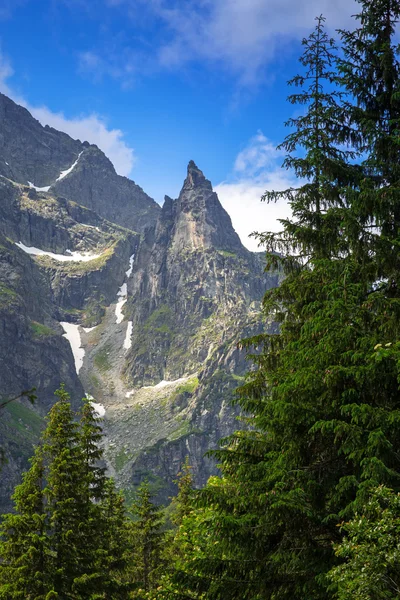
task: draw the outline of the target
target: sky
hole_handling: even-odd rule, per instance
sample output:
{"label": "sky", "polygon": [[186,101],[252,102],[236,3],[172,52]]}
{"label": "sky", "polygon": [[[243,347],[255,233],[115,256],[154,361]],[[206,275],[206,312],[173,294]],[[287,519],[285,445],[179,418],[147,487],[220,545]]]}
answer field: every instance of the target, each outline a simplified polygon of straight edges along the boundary
{"label": "sky", "polygon": [[112,161],[118,173],[130,177],[161,205],[165,194],[177,198],[183,182],[189,160],[193,160],[211,181],[244,244],[251,249],[257,249],[257,241],[247,235],[253,231],[278,230],[278,219],[290,215],[286,205],[267,205],[259,200],[266,189],[282,189],[295,184],[292,174],[281,168],[283,156],[276,148],[288,132],[283,123],[293,115],[294,108],[286,99],[290,91],[286,82],[300,70],[301,39],[313,30],[315,16],[324,14],[328,29],[333,33],[336,28],[353,28],[357,4],[351,0],[0,0],[0,91],[27,107],[42,124],[48,124],[77,138],[97,144]]}

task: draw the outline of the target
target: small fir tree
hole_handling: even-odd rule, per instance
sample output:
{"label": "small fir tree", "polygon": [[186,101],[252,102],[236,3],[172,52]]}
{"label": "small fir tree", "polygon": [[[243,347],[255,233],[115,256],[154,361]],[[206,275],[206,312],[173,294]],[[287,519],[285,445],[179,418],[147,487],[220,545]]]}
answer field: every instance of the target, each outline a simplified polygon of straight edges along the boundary
{"label": "small fir tree", "polygon": [[148,482],[145,480],[138,488],[135,501],[130,509],[134,520],[130,526],[131,567],[132,579],[136,586],[137,590],[132,596],[138,599],[151,598],[154,591],[159,585],[164,566],[163,553],[163,547],[165,534],[162,530],[163,520],[162,510],[151,501],[151,494]]}

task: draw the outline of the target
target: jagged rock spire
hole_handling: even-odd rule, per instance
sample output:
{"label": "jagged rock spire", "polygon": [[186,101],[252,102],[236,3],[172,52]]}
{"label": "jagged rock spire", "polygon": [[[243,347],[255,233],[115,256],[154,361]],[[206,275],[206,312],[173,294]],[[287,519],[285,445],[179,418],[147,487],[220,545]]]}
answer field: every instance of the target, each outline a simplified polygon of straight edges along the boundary
{"label": "jagged rock spire", "polygon": [[206,179],[203,173],[197,166],[193,160],[190,160],[188,164],[187,171],[187,175],[182,189],[187,190],[193,189],[199,187],[204,187],[212,191],[212,186],[210,181]]}

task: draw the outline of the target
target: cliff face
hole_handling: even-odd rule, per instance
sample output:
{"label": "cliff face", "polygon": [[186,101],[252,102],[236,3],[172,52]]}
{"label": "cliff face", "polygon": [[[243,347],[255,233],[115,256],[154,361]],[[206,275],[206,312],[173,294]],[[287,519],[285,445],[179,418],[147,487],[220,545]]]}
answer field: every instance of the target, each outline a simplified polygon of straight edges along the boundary
{"label": "cliff face", "polygon": [[140,247],[133,275],[128,286],[133,325],[133,345],[128,358],[127,371],[135,382],[144,384],[154,382],[158,379],[175,379],[187,372],[196,371],[214,350],[243,328],[251,313],[258,310],[258,304],[266,288],[277,285],[277,275],[263,274],[263,266],[258,256],[245,249],[232,226],[231,219],[220,203],[209,182],[194,163],[190,161],[186,178],[178,200],[166,199],[156,227],[148,231]]}
{"label": "cliff face", "polygon": [[77,140],[48,126],[43,127],[28,111],[0,93],[0,175],[12,181],[27,185],[38,191],[52,191],[55,196],[62,196],[94,211],[103,217],[115,223],[139,232],[156,221],[160,209],[159,205],[132,181],[124,177],[117,175],[111,162],[97,146]]}
{"label": "cliff face", "polygon": [[97,147],[92,146],[84,150],[72,172],[52,185],[51,189],[55,194],[63,196],[93,210],[106,219],[110,221],[139,232],[155,222],[160,211],[160,206],[137,185],[128,178],[117,175],[111,162]]}
{"label": "cliff face", "polygon": [[84,147],[79,140],[74,140],[64,133],[55,130],[49,126],[44,127],[24,108],[16,104],[0,92],[0,174],[19,183],[28,184],[28,181],[39,187],[48,186],[59,176],[62,171],[68,169],[74,162]]}
{"label": "cliff face", "polygon": [[238,412],[230,405],[235,391],[248,367],[236,342],[260,329],[260,305],[265,290],[279,283],[279,273],[264,273],[263,259],[244,248],[209,181],[191,160],[179,198],[166,198],[162,209],[132,181],[117,175],[111,163],[98,148],[41,125],[22,108],[0,94],[0,395],[8,398],[36,385],[39,399],[33,408],[17,402],[0,415],[0,445],[4,446],[9,462],[0,474],[0,511],[9,508],[8,496],[17,482],[43,426],[43,416],[54,401],[53,391],[64,381],[76,408],[86,391],[104,406],[105,447],[108,469],[128,496],[145,476],[153,483],[159,501],[166,502],[174,490],[173,482],[187,454],[198,486],[217,470],[214,461],[204,456],[207,450],[218,447],[218,440],[239,427]]}

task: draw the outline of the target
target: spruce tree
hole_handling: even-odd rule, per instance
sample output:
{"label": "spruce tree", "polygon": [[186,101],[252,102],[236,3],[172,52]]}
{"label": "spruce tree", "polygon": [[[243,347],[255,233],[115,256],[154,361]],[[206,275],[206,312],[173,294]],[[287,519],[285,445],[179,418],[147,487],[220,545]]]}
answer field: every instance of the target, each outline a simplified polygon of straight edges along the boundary
{"label": "spruce tree", "polygon": [[135,500],[131,508],[131,512],[134,519],[130,526],[131,567],[132,580],[138,590],[133,594],[133,598],[142,599],[152,597],[151,593],[158,587],[164,567],[163,553],[164,535],[162,529],[163,519],[162,510],[153,503],[148,482],[145,480],[138,488]]}
{"label": "spruce tree", "polygon": [[46,517],[43,492],[44,482],[44,472],[43,449],[39,445],[31,462],[31,468],[23,477],[23,481],[15,490],[13,497],[16,512],[6,516],[1,526],[0,535],[5,540],[0,546],[0,598],[7,600],[44,600],[51,588],[51,578],[48,565],[49,555],[49,541],[46,535]]}
{"label": "spruce tree", "polygon": [[102,535],[101,547],[103,555],[100,566],[103,575],[102,580],[101,587],[104,591],[106,599],[109,597],[115,600],[125,600],[130,597],[130,591],[132,587],[130,574],[128,569],[130,552],[129,523],[127,518],[124,500],[122,494],[115,489],[115,485],[112,479],[107,479],[104,489],[104,495],[101,503],[102,519],[105,524]]}
{"label": "spruce tree", "polygon": [[79,445],[79,431],[69,401],[69,396],[62,386],[56,393],[59,399],[49,412],[48,424],[43,436],[44,440],[43,450],[48,462],[45,493],[46,499],[46,509],[48,516],[48,525],[51,532],[51,552],[53,559],[52,569],[53,573],[54,591],[61,598],[72,593],[74,579],[81,574],[81,566],[79,562],[79,547],[83,540],[81,533],[82,520],[81,515],[81,498],[86,484],[82,480],[82,463]]}

